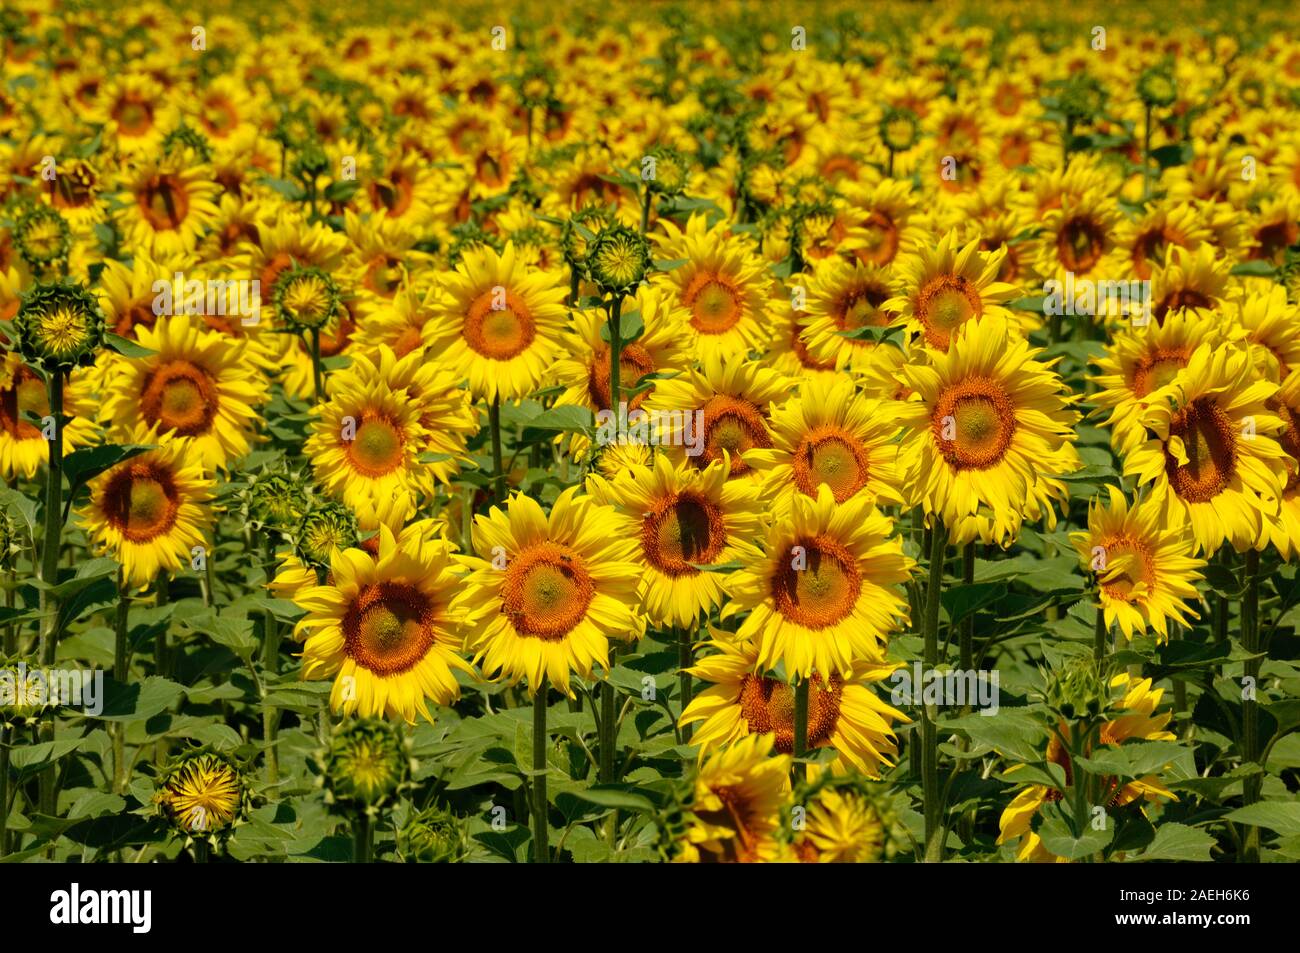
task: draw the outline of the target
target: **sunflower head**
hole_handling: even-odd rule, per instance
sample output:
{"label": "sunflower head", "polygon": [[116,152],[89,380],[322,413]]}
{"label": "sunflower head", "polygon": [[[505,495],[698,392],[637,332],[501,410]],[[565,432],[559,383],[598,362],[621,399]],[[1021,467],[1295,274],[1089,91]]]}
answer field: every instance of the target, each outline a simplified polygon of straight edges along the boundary
{"label": "sunflower head", "polygon": [[1101,114],[1105,106],[1105,91],[1098,80],[1084,72],[1078,72],[1063,80],[1056,83],[1058,90],[1055,98],[1058,109],[1072,122],[1086,122]]}
{"label": "sunflower head", "polygon": [[206,164],[212,162],[212,150],[207,138],[202,134],[186,123],[180,122],[163,138],[161,146],[164,155],[170,155],[177,150],[188,151],[193,155],[196,161]]}
{"label": "sunflower head", "polygon": [[680,194],[688,184],[689,166],[687,159],[679,150],[667,145],[658,145],[648,151],[646,157],[654,160],[654,175],[646,181],[646,187],[650,192],[668,196]]}
{"label": "sunflower head", "polygon": [[467,833],[463,820],[449,810],[436,805],[411,816],[407,823],[398,833],[398,846],[402,854],[408,861],[428,863],[452,863],[460,861],[468,851]]}
{"label": "sunflower head", "polygon": [[291,470],[283,466],[276,468],[265,468],[260,472],[251,474],[241,494],[248,523],[255,529],[268,528],[286,535],[301,525],[311,504],[311,485],[300,472]]}
{"label": "sunflower head", "polygon": [[40,275],[55,268],[69,256],[72,240],[69,225],[62,215],[51,206],[42,204],[33,207],[18,219],[13,231],[13,245],[34,273]]}
{"label": "sunflower head", "polygon": [[97,300],[83,285],[70,281],[40,283],[24,296],[15,320],[19,350],[28,363],[49,370],[63,370],[92,363],[104,340],[105,322]]}
{"label": "sunflower head", "polygon": [[1150,67],[1143,71],[1139,78],[1137,88],[1139,96],[1146,106],[1163,108],[1171,105],[1177,99],[1177,89],[1173,75],[1169,70],[1159,67]]}
{"label": "sunflower head", "polygon": [[648,241],[634,229],[620,224],[612,224],[602,229],[589,246],[586,261],[588,275],[604,292],[613,295],[625,295],[631,293],[644,278],[651,265],[651,255]]}
{"label": "sunflower head", "polygon": [[335,551],[356,547],[358,540],[358,528],[355,514],[348,506],[333,500],[324,500],[309,509],[298,527],[295,543],[296,554],[306,564],[319,570],[329,569],[331,556]]}
{"label": "sunflower head", "polygon": [[228,835],[232,827],[244,819],[251,803],[251,790],[241,766],[228,756],[209,748],[200,748],[182,754],[165,769],[160,777],[154,799],[158,813],[180,833],[191,839],[217,839]]}
{"label": "sunflower head", "polygon": [[532,109],[546,106],[553,101],[555,79],[553,71],[540,58],[530,61],[514,79],[514,83],[521,107]]}
{"label": "sunflower head", "polygon": [[891,860],[907,847],[906,834],[887,785],[852,775],[842,775],[813,768],[807,781],[795,790],[795,805],[791,811],[791,823],[786,826],[791,834],[791,848],[796,859],[802,863],[873,863]]}
{"label": "sunflower head", "polygon": [[295,265],[284,272],[275,282],[274,305],[277,314],[288,326],[300,330],[317,330],[324,327],[343,310],[341,291],[335,281],[328,273],[317,267]]}
{"label": "sunflower head", "polygon": [[1109,708],[1110,696],[1110,677],[1091,656],[1078,656],[1047,673],[1044,697],[1048,705],[1066,719],[1089,716],[1096,717]]}
{"label": "sunflower head", "polygon": [[348,805],[373,813],[382,807],[407,783],[413,767],[408,741],[396,726],[384,720],[366,718],[345,720],[336,726],[323,759],[323,779],[331,802]]}
{"label": "sunflower head", "polygon": [[615,220],[610,210],[600,206],[591,205],[582,208],[569,217],[563,225],[561,239],[561,249],[567,264],[574,270],[580,273],[585,272],[588,252],[596,233],[613,224]]}
{"label": "sunflower head", "polygon": [[907,107],[893,107],[888,109],[880,121],[879,130],[881,138],[887,148],[894,152],[906,152],[916,144],[920,133],[920,122],[917,114]]}
{"label": "sunflower head", "polygon": [[486,230],[479,222],[467,222],[454,226],[451,230],[453,241],[448,245],[448,268],[455,268],[468,252],[487,247],[492,249],[499,254],[503,252],[505,245],[499,236]]}

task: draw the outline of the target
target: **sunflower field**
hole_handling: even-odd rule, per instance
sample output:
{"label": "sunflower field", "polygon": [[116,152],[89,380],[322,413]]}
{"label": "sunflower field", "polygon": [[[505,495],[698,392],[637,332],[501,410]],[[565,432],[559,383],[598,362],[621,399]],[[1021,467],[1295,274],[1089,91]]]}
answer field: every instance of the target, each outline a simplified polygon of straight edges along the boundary
{"label": "sunflower field", "polygon": [[0,638],[0,860],[94,862],[1280,862],[1300,860],[1300,44],[1286,5],[738,3],[178,4],[4,0],[0,12]]}

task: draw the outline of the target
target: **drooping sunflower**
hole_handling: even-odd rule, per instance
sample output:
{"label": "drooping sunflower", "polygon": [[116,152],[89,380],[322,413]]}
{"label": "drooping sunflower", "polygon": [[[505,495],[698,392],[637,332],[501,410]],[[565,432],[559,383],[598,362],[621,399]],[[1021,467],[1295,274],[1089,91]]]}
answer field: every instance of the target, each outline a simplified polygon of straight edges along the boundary
{"label": "drooping sunflower", "polygon": [[885,270],[879,267],[836,258],[823,263],[815,272],[807,301],[807,315],[804,336],[808,353],[814,361],[830,363],[836,370],[857,369],[868,363],[875,344],[872,340],[849,338],[842,333],[866,327],[886,327],[894,322],[896,315],[882,306],[893,297],[891,278]]}
{"label": "drooping sunflower", "polygon": [[[701,756],[750,735],[773,733],[775,749],[784,754],[794,753],[794,687],[782,679],[762,674],[758,666],[758,645],[751,639],[716,638],[706,646],[714,651],[688,671],[710,685],[693,699],[679,719],[680,726],[702,722],[691,740],[701,748]],[[829,746],[837,753],[833,769],[838,773],[859,772],[871,778],[879,778],[881,766],[891,767],[898,751],[892,724],[910,720],[878,697],[872,686],[888,678],[900,663],[859,660],[854,661],[848,674],[832,673],[828,678],[814,672],[809,692],[807,742],[810,751]]]}
{"label": "drooping sunflower", "polygon": [[782,809],[790,794],[790,755],[772,755],[773,736],[755,734],[744,738],[705,759],[697,768],[685,831],[676,847],[675,861],[687,863],[747,863],[770,862],[782,858],[782,845],[778,839]]}
{"label": "drooping sunflower", "polygon": [[893,523],[878,511],[866,495],[857,495],[838,505],[830,488],[822,484],[815,499],[794,494],[789,512],[767,531],[762,559],[728,576],[725,587],[732,600],[721,609],[722,620],[747,612],[736,638],[753,638],[758,650],[756,665],[769,670],[781,663],[789,676],[809,677],[814,672],[850,676],[854,662],[866,660],[880,661],[888,638],[908,612],[900,589],[915,564],[903,554],[901,539],[892,535]]}
{"label": "drooping sunflower", "polygon": [[587,483],[594,499],[615,506],[629,523],[623,535],[635,537],[644,566],[639,601],[650,623],[694,627],[702,614],[720,606],[724,596],[720,574],[696,568],[755,558],[759,554],[752,541],[762,533],[763,507],[756,484],[748,481],[728,481],[728,461],[725,457],[700,470],[685,464],[675,466],[660,454],[649,467],[633,467],[611,481],[592,474]]}
{"label": "drooping sunflower", "polygon": [[965,324],[954,337],[948,353],[929,351],[929,363],[904,365],[899,376],[920,398],[894,404],[905,433],[899,460],[914,498],[928,513],[939,513],[949,527],[985,505],[999,527],[1012,532],[1043,464],[1076,438],[1072,427],[1078,418],[1065,386],[1049,365],[1035,359],[1038,352],[997,317]]}
{"label": "drooping sunflower", "polygon": [[829,485],[838,503],[862,492],[881,504],[903,505],[901,478],[897,468],[899,426],[890,419],[888,406],[858,393],[852,380],[841,375],[830,379],[805,380],[800,386],[798,396],[772,408],[770,425],[773,436],[773,448],[751,450],[750,463],[763,474],[765,490],[772,499],[776,512],[784,512],[795,493],[816,497],[819,486]]}
{"label": "drooping sunflower", "polygon": [[788,397],[791,380],[761,363],[740,357],[725,360],[715,355],[704,359],[700,369],[693,369],[672,379],[660,380],[644,406],[646,412],[659,421],[659,443],[675,462],[685,459],[702,469],[723,457],[724,452],[730,456],[730,477],[759,478],[744,458],[746,451],[774,446],[768,417],[771,405]]}
{"label": "drooping sunflower", "polygon": [[401,544],[386,525],[380,524],[377,553],[351,548],[333,553],[329,583],[298,592],[293,598],[307,613],[294,632],[304,642],[304,679],[335,679],[330,699],[332,709],[350,715],[402,718],[412,724],[418,714],[433,722],[426,700],[448,706],[460,696],[454,670],[473,675],[472,667],[458,654],[462,649],[459,612],[452,604],[459,576],[450,544],[428,534],[404,534]]}
{"label": "drooping sunflower", "polygon": [[466,251],[455,272],[444,275],[440,295],[434,307],[435,316],[430,348],[447,368],[468,381],[474,398],[513,399],[526,396],[538,386],[556,358],[565,318],[563,302],[567,290],[556,273],[527,272],[517,260],[513,244],[508,244],[503,254],[485,246]]}
{"label": "drooping sunflower", "polygon": [[212,521],[208,504],[215,486],[194,454],[188,454],[183,440],[176,440],[119,463],[91,481],[89,502],[78,512],[79,520],[94,548],[116,559],[122,566],[127,584],[138,589],[147,586],[162,571],[174,573],[190,565],[193,547],[208,545],[205,538]]}
{"label": "drooping sunflower", "polygon": [[[1150,679],[1133,680],[1125,673],[1111,679],[1112,690],[1122,694],[1114,703],[1114,717],[1103,722],[1097,740],[1102,745],[1119,745],[1130,739],[1153,741],[1175,739],[1174,734],[1164,729],[1173,716],[1169,711],[1156,714],[1164,690],[1154,688]],[[1039,835],[1032,830],[1032,819],[1044,805],[1062,797],[1061,792],[1043,785],[1031,784],[1019,792],[1001,815],[998,844],[1016,844],[1016,860],[1024,862],[1065,862],[1045,848]],[[1109,779],[1106,790],[1109,797],[1107,807],[1118,807],[1141,800],[1156,801],[1176,798],[1155,773],[1120,785],[1116,779]],[[1070,757],[1057,736],[1053,735],[1047,746],[1046,759],[1063,767],[1068,784],[1072,779]]]}
{"label": "drooping sunflower", "polygon": [[1002,304],[1020,294],[1015,286],[996,280],[1006,251],[982,253],[976,240],[958,249],[956,231],[949,231],[933,249],[923,249],[899,262],[896,273],[895,295],[880,306],[899,315],[913,333],[920,335],[927,346],[941,351],[947,350],[956,331],[968,321],[999,317],[1010,320],[1014,317]]}
{"label": "drooping sunflower", "polygon": [[488,677],[501,676],[514,683],[525,679],[532,695],[546,682],[573,698],[571,672],[589,679],[595,666],[608,667],[610,639],[629,640],[640,636],[645,623],[634,610],[642,570],[635,557],[635,541],[621,534],[622,523],[614,509],[577,494],[576,486],[562,492],[547,515],[535,499],[515,493],[506,504],[474,519],[473,540],[477,556],[458,557],[470,570],[454,605],[466,613],[467,646]]}
{"label": "drooping sunflower", "polygon": [[701,358],[745,356],[750,350],[763,350],[770,333],[764,314],[768,282],[762,259],[750,249],[746,241],[730,234],[726,222],[709,229],[703,216],[693,214],[684,231],[666,218],[659,222],[666,234],[653,236],[659,259],[685,262],[666,272],[657,273],[652,280],[669,291],[676,303],[686,310],[688,321],[697,334],[697,345]]}
{"label": "drooping sunflower", "polygon": [[1122,455],[1146,441],[1146,432],[1142,426],[1143,402],[1149,395],[1171,382],[1178,372],[1187,366],[1193,353],[1203,344],[1221,342],[1224,332],[1223,324],[1213,314],[1194,311],[1178,311],[1169,314],[1161,325],[1151,322],[1145,326],[1128,328],[1113,335],[1103,355],[1095,360],[1099,373],[1093,378],[1100,389],[1092,398],[1100,412],[1111,411],[1103,425],[1111,427],[1111,444]]}
{"label": "drooping sunflower", "polygon": [[227,467],[248,453],[259,419],[259,407],[268,399],[266,379],[248,357],[248,341],[211,331],[183,317],[159,318],[152,328],[141,325],[136,328],[138,343],[154,352],[139,358],[117,358],[108,374],[102,418],[113,434],[126,434],[139,429],[153,429],[161,440],[188,438],[189,451],[209,470]]}
{"label": "drooping sunflower", "polygon": [[1109,505],[1095,498],[1089,506],[1088,531],[1070,534],[1083,567],[1095,574],[1108,631],[1117,622],[1126,639],[1151,627],[1161,642],[1167,640],[1170,621],[1187,627],[1187,616],[1198,617],[1186,600],[1198,600],[1197,581],[1205,561],[1192,555],[1194,544],[1187,524],[1163,525],[1161,506],[1150,501],[1129,503],[1121,490],[1109,485]]}
{"label": "drooping sunflower", "polygon": [[1275,516],[1286,480],[1286,454],[1275,439],[1285,424],[1267,404],[1278,390],[1278,385],[1256,378],[1250,354],[1242,348],[1202,345],[1172,382],[1149,396],[1142,422],[1151,438],[1124,457],[1124,475],[1136,478],[1139,486],[1150,484],[1164,504],[1164,519],[1172,524],[1190,523],[1199,552],[1213,553],[1227,540],[1239,551],[1255,546],[1261,539],[1265,521]]}

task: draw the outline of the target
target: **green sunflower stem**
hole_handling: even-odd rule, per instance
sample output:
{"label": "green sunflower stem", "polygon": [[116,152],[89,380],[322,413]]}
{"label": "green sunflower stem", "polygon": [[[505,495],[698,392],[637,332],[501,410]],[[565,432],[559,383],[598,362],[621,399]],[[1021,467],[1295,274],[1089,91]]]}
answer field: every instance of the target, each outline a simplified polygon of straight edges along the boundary
{"label": "green sunflower stem", "polygon": [[210,846],[206,839],[200,838],[194,841],[193,846],[194,863],[207,864],[210,859]]}
{"label": "green sunflower stem", "polygon": [[609,384],[610,400],[610,410],[615,415],[616,433],[621,432],[622,424],[620,417],[620,381],[621,359],[621,317],[622,295],[614,296],[609,313],[610,362],[610,380]]}
{"label": "green sunflower stem", "polygon": [[313,380],[315,400],[318,404],[323,400],[323,374],[321,354],[320,330],[317,326],[310,329],[310,347],[313,372]]}
{"label": "green sunflower stem", "polygon": [[1150,195],[1151,191],[1151,138],[1152,108],[1150,104],[1145,104],[1145,111],[1143,155],[1143,198],[1144,202]]}
{"label": "green sunflower stem", "polygon": [[368,864],[372,862],[373,856],[373,843],[374,827],[372,817],[363,810],[358,812],[353,822],[353,863]]}
{"label": "green sunflower stem", "polygon": [[[925,847],[925,862],[938,862],[942,860],[943,840],[942,822],[943,812],[938,774],[937,729],[937,705],[922,705],[921,717],[922,777]],[[935,513],[930,534],[929,575],[925,606],[923,663],[926,671],[933,671],[938,663],[938,639],[940,596],[943,578],[944,554],[947,535],[941,517]]]}
{"label": "green sunflower stem", "polygon": [[[277,620],[270,608],[263,610],[263,638],[261,650],[261,665],[268,678],[263,679],[263,684],[279,672],[280,631]],[[265,748],[265,765],[268,784],[278,783],[278,752],[276,746],[279,712],[264,696],[262,713]],[[272,537],[269,530],[263,532],[263,569],[268,585],[274,577],[274,550]]]}
{"label": "green sunflower stem", "polygon": [[644,238],[647,233],[649,225],[649,220],[653,198],[647,182],[643,191],[640,227],[640,235]]}
{"label": "green sunflower stem", "polygon": [[1094,659],[1099,662],[1105,658],[1107,646],[1107,626],[1105,620],[1105,608],[1099,602],[1096,608],[1094,634]]}
{"label": "green sunflower stem", "polygon": [[547,722],[547,707],[548,683],[543,679],[533,697],[533,804],[532,809],[534,848],[534,863],[550,863],[546,769],[546,754],[548,745]]}
{"label": "green sunflower stem", "polygon": [[[694,629],[692,625],[682,626],[678,633],[679,690],[681,711],[684,714],[692,699],[692,678],[688,670],[693,664],[693,641]],[[690,741],[692,726],[686,725],[681,728],[681,736],[683,744]]]}
{"label": "green sunflower stem", "polygon": [[[962,621],[959,639],[960,665],[965,672],[974,669],[974,654],[973,649],[975,614],[970,611]],[[962,551],[962,580],[964,585],[973,586],[975,574],[976,543],[972,541],[965,544]]]}
{"label": "green sunflower stem", "polygon": [[[1257,656],[1260,648],[1259,603],[1259,567],[1260,559],[1258,551],[1251,549],[1246,552],[1246,584],[1241,607],[1243,646],[1248,654]],[[1258,765],[1261,761],[1258,702],[1256,696],[1261,665],[1259,657],[1245,660],[1243,668],[1244,677],[1251,680],[1252,693],[1242,701],[1243,758],[1246,762]],[[1260,858],[1260,827],[1246,824],[1244,833],[1243,860],[1249,863],[1258,863]],[[1258,802],[1262,792],[1262,772],[1246,777],[1243,787],[1243,803],[1248,806]]]}
{"label": "green sunflower stem", "polygon": [[7,821],[9,810],[8,785],[8,777],[10,762],[10,752],[7,735],[9,730],[2,719],[0,719],[0,859],[8,855],[7,844],[8,840],[7,827]]}
{"label": "green sunflower stem", "polygon": [[[63,526],[62,488],[63,478],[63,418],[64,382],[62,369],[48,370],[47,391],[49,413],[54,419],[54,439],[48,442],[48,461],[45,500],[41,579],[48,587],[56,586]],[[39,646],[42,664],[48,668],[55,663],[57,652],[59,601],[50,588],[42,588],[40,595],[41,626]],[[57,799],[57,767],[52,765],[41,773],[39,786],[41,811],[49,817],[55,814]],[[42,742],[54,742],[56,729],[52,713],[42,724],[40,735]]]}
{"label": "green sunflower stem", "polygon": [[494,486],[494,498],[497,503],[504,503],[506,496],[506,482],[502,454],[500,412],[500,398],[497,394],[489,405],[489,424],[493,464]]}
{"label": "green sunflower stem", "polygon": [[[125,685],[129,674],[128,661],[128,627],[130,600],[129,591],[123,570],[118,568],[118,603],[115,618],[115,627],[113,679],[120,685]],[[121,721],[110,724],[113,755],[113,792],[118,793],[125,791],[128,780],[128,767],[125,757],[125,725]]]}
{"label": "green sunflower stem", "polygon": [[[811,676],[799,680],[795,686],[794,725],[794,754],[797,759],[806,758],[808,746],[808,724],[809,694],[811,682]],[[801,780],[807,778],[806,764],[797,763],[795,768],[796,774]]]}

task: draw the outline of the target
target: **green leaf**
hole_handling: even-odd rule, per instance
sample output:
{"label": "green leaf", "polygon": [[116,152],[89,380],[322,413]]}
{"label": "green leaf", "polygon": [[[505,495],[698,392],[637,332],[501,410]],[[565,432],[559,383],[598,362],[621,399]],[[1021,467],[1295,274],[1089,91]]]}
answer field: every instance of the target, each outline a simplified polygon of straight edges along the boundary
{"label": "green leaf", "polygon": [[1242,262],[1232,267],[1230,274],[1238,276],[1274,277],[1276,273],[1276,268],[1271,262],[1264,260],[1253,260]]}
{"label": "green leaf", "polygon": [[1211,860],[1210,852],[1215,843],[1214,837],[1205,831],[1174,822],[1164,821],[1156,829],[1155,836],[1151,843],[1141,854],[1127,859],[1135,862],[1146,861],[1198,861],[1207,862]]}
{"label": "green leaf", "polygon": [[127,445],[104,445],[76,450],[64,460],[64,471],[70,485],[75,487],[90,480],[124,461],[153,448],[151,445],[125,444]]}
{"label": "green leaf", "polygon": [[1089,771],[1100,775],[1140,778],[1158,770],[1182,756],[1187,750],[1182,744],[1172,741],[1149,741],[1097,748],[1088,758],[1081,757],[1077,760]]}
{"label": "green leaf", "polygon": [[854,340],[868,340],[878,344],[892,338],[902,336],[907,328],[905,324],[891,324],[886,326],[872,325],[865,325],[861,327],[835,332],[839,336]]}
{"label": "green leaf", "polygon": [[116,352],[126,357],[135,359],[148,357],[159,353],[136,342],[112,333],[107,333],[105,337],[107,345]]}
{"label": "green leaf", "polygon": [[[621,343],[625,345],[638,339],[644,333],[645,327],[643,319],[639,310],[633,310],[621,314],[619,325]],[[600,338],[606,343],[610,342],[611,329],[608,320],[600,325]]]}
{"label": "green leaf", "polygon": [[1005,585],[998,583],[974,583],[943,588],[940,593],[941,602],[952,623],[956,624],[972,614],[998,600],[1006,591]]}
{"label": "green leaf", "polygon": [[600,787],[569,792],[575,797],[603,807],[653,814],[656,810],[654,803],[642,795],[635,794],[625,789]]}
{"label": "green leaf", "polygon": [[150,676],[139,682],[124,684],[106,678],[104,685],[104,702],[101,714],[87,716],[109,721],[129,721],[149,718],[167,709],[185,693],[181,685],[158,676]]}
{"label": "green leaf", "polygon": [[1073,860],[1094,854],[1105,849],[1110,843],[1114,835],[1114,826],[1108,817],[1105,829],[1095,831],[1089,823],[1080,835],[1076,836],[1061,817],[1049,817],[1040,827],[1037,832],[1045,848],[1055,855]]}
{"label": "green leaf", "polygon": [[1268,801],[1245,806],[1229,812],[1224,819],[1232,822],[1266,828],[1282,835],[1300,835],[1300,802],[1295,801],[1285,802]]}
{"label": "green leaf", "polygon": [[562,405],[545,410],[528,420],[526,424],[528,428],[552,431],[588,431],[594,428],[594,416],[588,408],[575,405]]}

